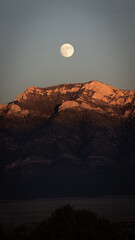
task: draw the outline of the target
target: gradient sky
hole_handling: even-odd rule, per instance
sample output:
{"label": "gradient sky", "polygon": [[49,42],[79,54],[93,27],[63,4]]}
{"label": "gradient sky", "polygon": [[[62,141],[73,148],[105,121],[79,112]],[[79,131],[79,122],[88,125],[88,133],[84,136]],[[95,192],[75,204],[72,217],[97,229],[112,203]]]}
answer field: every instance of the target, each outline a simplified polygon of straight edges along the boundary
{"label": "gradient sky", "polygon": [[[63,83],[70,83],[85,82],[93,80],[97,80],[122,89],[130,89],[135,90],[135,0],[43,0],[0,0],[0,104],[5,104],[15,99],[20,93],[25,91],[27,87],[32,86],[44,87],[51,86]],[[66,58],[62,57],[59,50],[61,45],[66,42],[71,43],[75,49],[74,55],[70,58]]]}

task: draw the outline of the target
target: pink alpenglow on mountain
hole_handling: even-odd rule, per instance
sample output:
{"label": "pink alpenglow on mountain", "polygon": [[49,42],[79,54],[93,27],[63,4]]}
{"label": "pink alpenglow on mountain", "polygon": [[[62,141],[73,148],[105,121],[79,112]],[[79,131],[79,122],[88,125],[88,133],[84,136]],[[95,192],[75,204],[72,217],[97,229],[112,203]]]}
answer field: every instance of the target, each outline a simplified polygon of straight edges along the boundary
{"label": "pink alpenglow on mountain", "polygon": [[0,176],[1,198],[10,198],[53,197],[68,197],[79,196],[84,197],[92,196],[121,194],[126,195],[135,193],[135,92],[128,90],[121,90],[97,81],[92,81],[87,83],[65,84],[44,88],[33,87],[27,88],[25,92],[20,94],[13,102],[5,105],[0,105],[0,149],[1,157]]}

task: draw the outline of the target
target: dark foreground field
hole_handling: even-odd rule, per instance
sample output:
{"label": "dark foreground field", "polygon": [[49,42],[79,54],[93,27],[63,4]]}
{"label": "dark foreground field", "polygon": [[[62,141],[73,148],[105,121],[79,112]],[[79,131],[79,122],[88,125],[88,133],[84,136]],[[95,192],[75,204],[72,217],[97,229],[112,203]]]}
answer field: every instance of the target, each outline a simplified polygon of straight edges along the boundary
{"label": "dark foreground field", "polygon": [[34,223],[24,224],[26,223],[18,224],[3,224],[5,225],[0,224],[0,239],[3,240],[62,240],[135,240],[135,222],[112,222],[101,217],[89,210],[84,209],[78,210],[74,208],[68,204],[58,208],[53,212],[49,218],[39,223]]}

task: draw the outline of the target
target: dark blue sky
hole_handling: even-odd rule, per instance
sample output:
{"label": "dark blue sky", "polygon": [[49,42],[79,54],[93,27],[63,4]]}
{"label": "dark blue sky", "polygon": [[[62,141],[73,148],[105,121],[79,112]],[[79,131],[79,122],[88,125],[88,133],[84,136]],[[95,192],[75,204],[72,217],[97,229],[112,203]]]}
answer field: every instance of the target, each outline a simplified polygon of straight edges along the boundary
{"label": "dark blue sky", "polygon": [[[45,87],[65,83],[70,83],[85,82],[93,80],[98,80],[118,88],[125,89],[130,89],[134,90],[135,86],[135,0],[129,0],[47,0],[0,0],[0,33],[1,31],[0,41],[0,103],[3,104],[13,100],[18,96],[20,92],[24,92],[27,87],[32,86]],[[61,45],[66,42],[70,43],[75,47],[75,54],[70,58],[66,58],[62,57],[59,50]]]}

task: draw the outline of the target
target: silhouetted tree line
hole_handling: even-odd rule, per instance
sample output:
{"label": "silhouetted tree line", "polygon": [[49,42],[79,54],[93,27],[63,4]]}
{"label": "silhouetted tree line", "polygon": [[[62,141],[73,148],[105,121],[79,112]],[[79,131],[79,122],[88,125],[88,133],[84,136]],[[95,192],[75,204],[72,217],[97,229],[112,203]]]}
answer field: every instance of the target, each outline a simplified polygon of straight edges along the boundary
{"label": "silhouetted tree line", "polygon": [[[135,236],[134,236],[127,231],[121,232],[116,224],[114,224],[98,216],[94,213],[89,210],[79,210],[72,208],[69,204],[64,206],[60,207],[53,212],[51,216],[46,220],[37,225],[34,231],[28,235],[19,234],[19,231],[15,231],[11,234],[5,234],[4,229],[0,224],[0,240],[37,240],[133,240]],[[20,231],[22,232],[22,228]]]}

